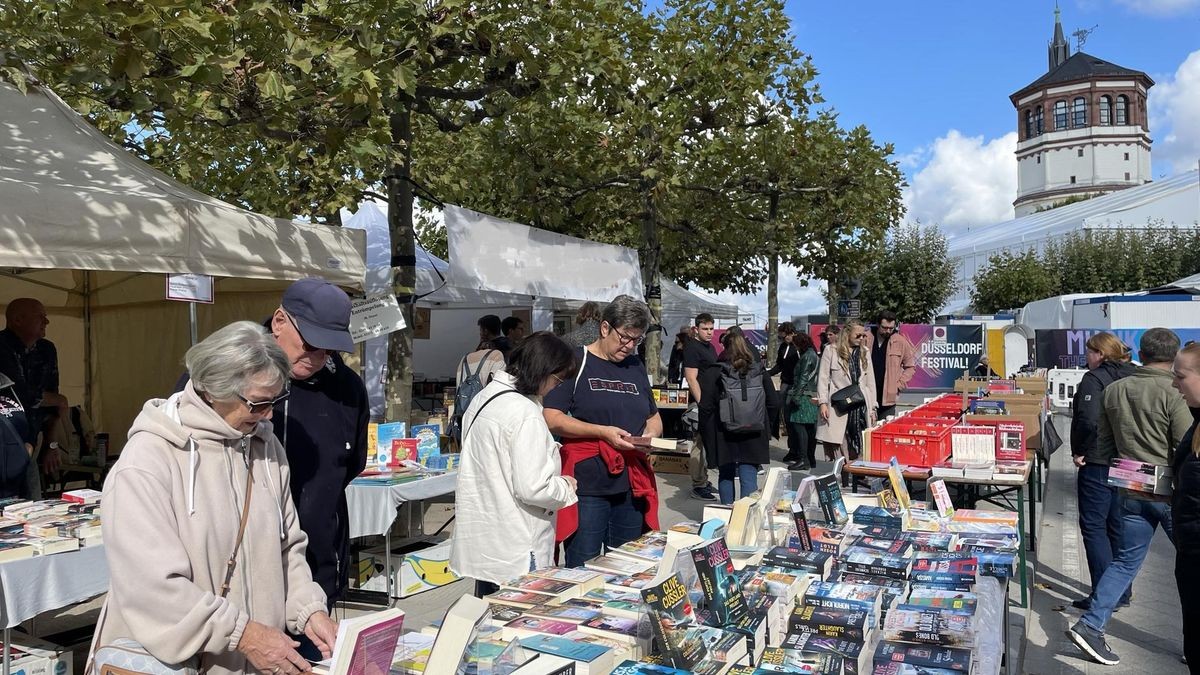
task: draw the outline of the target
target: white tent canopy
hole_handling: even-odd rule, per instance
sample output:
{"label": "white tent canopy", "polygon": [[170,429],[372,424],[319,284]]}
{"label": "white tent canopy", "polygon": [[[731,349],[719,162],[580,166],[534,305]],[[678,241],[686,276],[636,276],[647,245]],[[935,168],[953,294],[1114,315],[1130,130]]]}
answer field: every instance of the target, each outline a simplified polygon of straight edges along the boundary
{"label": "white tent canopy", "polygon": [[1200,171],[1188,171],[1172,177],[988,226],[948,232],[950,258],[958,260],[957,280],[959,285],[955,295],[947,303],[947,312],[959,311],[968,305],[974,277],[993,255],[1003,252],[1021,253],[1032,248],[1041,254],[1049,243],[1072,233],[1086,230],[1182,227],[1193,227],[1200,223]]}
{"label": "white tent canopy", "polygon": [[51,320],[47,336],[58,345],[63,393],[75,404],[88,402],[99,429],[111,432],[114,446],[121,446],[125,429],[145,399],[169,393],[182,368],[182,356],[189,343],[188,304],[165,300],[165,273],[196,273],[216,276],[216,303],[199,307],[198,322],[202,335],[235,319],[265,318],[289,280],[316,275],[348,287],[361,287],[364,271],[362,235],[351,231],[272,218],[249,212],[188,188],[143,163],[105,137],[48,90],[32,86],[26,95],[8,84],[0,83],[0,280],[0,303],[19,297],[35,297],[45,304]]}

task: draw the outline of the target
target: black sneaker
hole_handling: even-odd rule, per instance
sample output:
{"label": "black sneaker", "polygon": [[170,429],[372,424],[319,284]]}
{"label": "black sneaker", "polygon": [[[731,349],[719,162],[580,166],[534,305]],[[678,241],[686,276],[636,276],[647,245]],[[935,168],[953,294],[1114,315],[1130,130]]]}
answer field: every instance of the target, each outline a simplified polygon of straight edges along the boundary
{"label": "black sneaker", "polygon": [[808,463],[803,461],[796,461],[788,464],[787,469],[790,471],[807,471],[809,467]]}
{"label": "black sneaker", "polygon": [[694,487],[691,491],[691,496],[692,498],[704,501],[718,501],[718,495],[708,486],[703,486],[701,487]]}
{"label": "black sneaker", "polygon": [[1102,633],[1093,629],[1079,620],[1067,631],[1068,635],[1078,647],[1096,661],[1105,665],[1118,665],[1120,661],[1119,656],[1109,648]]}
{"label": "black sneaker", "polygon": [[1091,608],[1091,597],[1086,597],[1084,598],[1078,599],[1071,602],[1072,607],[1081,610],[1086,611]]}

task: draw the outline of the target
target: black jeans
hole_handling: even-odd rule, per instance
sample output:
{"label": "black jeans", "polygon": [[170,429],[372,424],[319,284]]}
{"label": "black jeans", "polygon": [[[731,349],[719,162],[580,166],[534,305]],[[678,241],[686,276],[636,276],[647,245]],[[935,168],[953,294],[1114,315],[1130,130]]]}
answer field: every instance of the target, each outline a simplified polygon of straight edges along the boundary
{"label": "black jeans", "polygon": [[1189,671],[1194,674],[1200,674],[1200,578],[1196,573],[1197,565],[1200,565],[1200,555],[1188,554],[1177,551],[1175,567],[1175,574],[1182,611],[1182,628],[1184,640],[1184,654],[1187,658]]}
{"label": "black jeans", "polygon": [[794,430],[797,441],[798,450],[796,456],[796,461],[807,461],[809,467],[814,468],[817,460],[816,453],[817,438],[816,440],[816,427],[815,423],[806,424],[792,423],[790,428]]}

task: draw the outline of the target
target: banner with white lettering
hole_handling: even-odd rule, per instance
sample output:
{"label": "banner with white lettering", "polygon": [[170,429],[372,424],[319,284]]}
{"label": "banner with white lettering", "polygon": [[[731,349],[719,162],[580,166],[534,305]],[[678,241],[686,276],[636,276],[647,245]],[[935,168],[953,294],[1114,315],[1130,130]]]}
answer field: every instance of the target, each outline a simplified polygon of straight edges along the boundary
{"label": "banner with white lettering", "polygon": [[[1139,353],[1139,341],[1148,328],[1125,328],[1123,329],[1055,329],[1035,331],[1036,365],[1043,368],[1086,368],[1086,342],[1093,335],[1100,332],[1109,332],[1113,334],[1131,350],[1131,359],[1140,362]],[[1200,341],[1200,329],[1187,328],[1183,329],[1172,329],[1180,338],[1181,344],[1185,344],[1189,341]]]}

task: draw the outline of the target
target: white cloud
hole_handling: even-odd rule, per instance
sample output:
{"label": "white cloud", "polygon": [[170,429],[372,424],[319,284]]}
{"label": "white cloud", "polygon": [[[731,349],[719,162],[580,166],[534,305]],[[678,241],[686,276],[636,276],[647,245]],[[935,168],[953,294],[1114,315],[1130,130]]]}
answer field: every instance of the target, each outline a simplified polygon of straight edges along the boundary
{"label": "white cloud", "polygon": [[[793,315],[822,314],[827,311],[827,305],[822,292],[825,286],[824,282],[813,280],[806,286],[801,285],[795,268],[781,264],[779,287],[779,321],[789,320]],[[756,323],[765,326],[767,319],[767,296],[765,284],[757,293],[744,295],[725,292],[719,293],[707,293],[700,290],[701,295],[706,295],[724,303],[738,305],[740,314],[754,314]]]}
{"label": "white cloud", "polygon": [[1156,136],[1153,154],[1153,172],[1156,177],[1195,169],[1200,158],[1200,49],[1190,54],[1171,77],[1164,78],[1150,90],[1149,108],[1152,134]]}
{"label": "white cloud", "polygon": [[1200,6],[1200,0],[1117,0],[1117,4],[1122,6],[1136,13],[1158,16],[1171,16],[1181,14]]}
{"label": "white cloud", "polygon": [[912,176],[904,193],[904,201],[909,219],[939,225],[947,235],[970,227],[990,224],[1013,218],[1014,213],[1012,204],[1017,192],[1017,168],[1015,156],[1017,137],[1015,131],[987,142],[982,136],[968,137],[953,129],[933,142],[926,164]]}

